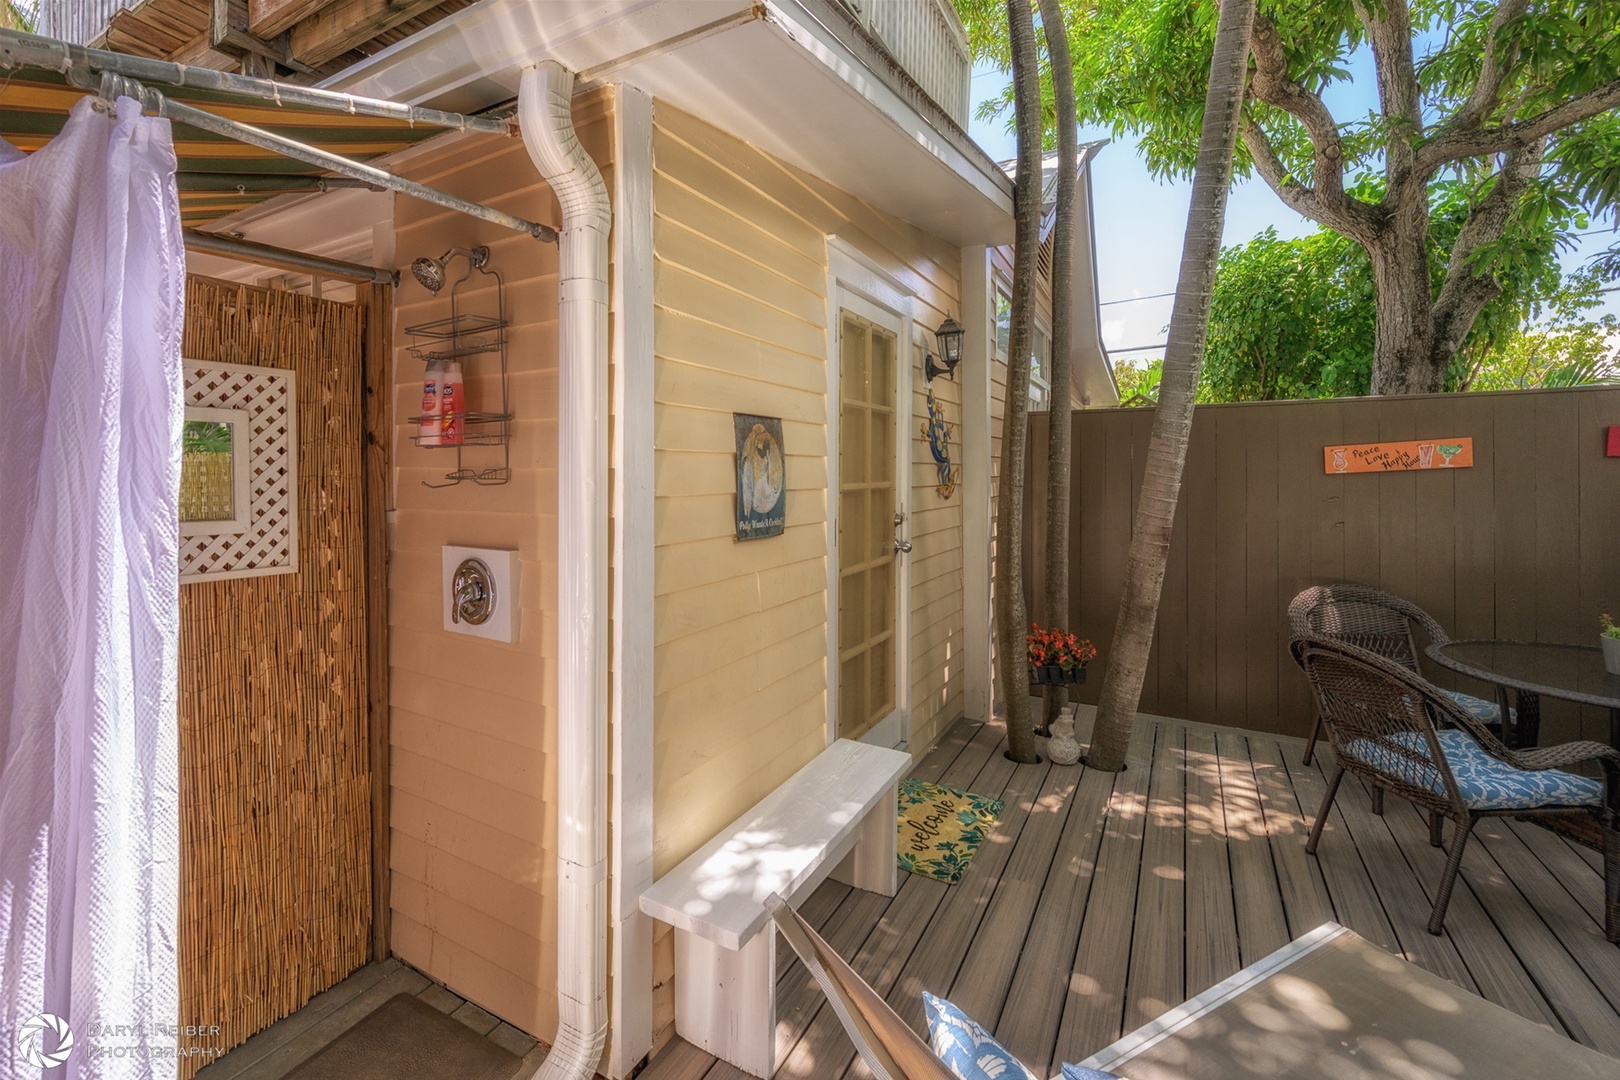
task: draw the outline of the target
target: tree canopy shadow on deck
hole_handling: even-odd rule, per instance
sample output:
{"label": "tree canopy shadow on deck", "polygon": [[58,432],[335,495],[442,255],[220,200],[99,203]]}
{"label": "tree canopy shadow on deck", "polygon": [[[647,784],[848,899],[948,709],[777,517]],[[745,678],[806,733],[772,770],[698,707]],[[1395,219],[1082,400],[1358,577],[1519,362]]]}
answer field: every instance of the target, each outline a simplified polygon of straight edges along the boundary
{"label": "tree canopy shadow on deck", "polygon": [[[1426,819],[1406,802],[1390,797],[1383,818],[1372,814],[1367,792],[1347,776],[1315,859],[1303,847],[1332,761],[1301,765],[1302,740],[1145,716],[1137,726],[1124,773],[1008,762],[1000,724],[960,722],[912,773],[923,779],[1006,800],[1004,813],[958,886],[906,874],[892,900],[828,881],[803,903],[801,912],[901,1016],[922,1032],[922,990],[947,997],[986,1026],[1040,1077],[1088,1055],[1329,919],[1470,992],[1611,1056],[1620,1056],[1620,949],[1603,939],[1600,858],[1533,825],[1500,819],[1480,821],[1441,937],[1424,929],[1445,856],[1429,845]],[[783,949],[778,988],[778,1079],[827,1080],[870,1077],[822,995],[789,950]],[[648,1080],[736,1080],[746,1075],[677,1039],[641,1075]]]}

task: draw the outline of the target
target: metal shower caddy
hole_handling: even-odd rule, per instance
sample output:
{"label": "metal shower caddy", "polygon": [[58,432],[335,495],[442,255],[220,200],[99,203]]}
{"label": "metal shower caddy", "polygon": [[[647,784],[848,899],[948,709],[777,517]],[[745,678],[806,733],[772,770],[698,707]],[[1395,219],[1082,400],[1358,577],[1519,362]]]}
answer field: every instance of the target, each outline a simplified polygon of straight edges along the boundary
{"label": "metal shower caddy", "polygon": [[[468,261],[468,270],[450,287],[451,316],[404,328],[412,340],[411,353],[426,364],[435,360],[443,361],[487,354],[498,355],[500,371],[500,406],[498,411],[469,411],[464,413],[462,444],[425,443],[419,433],[412,440],[425,449],[456,451],[455,469],[445,474],[445,483],[421,482],[427,487],[442,488],[468,481],[484,485],[506,484],[510,479],[510,429],[512,418],[509,401],[506,329],[509,325],[504,311],[504,282],[499,272],[488,268],[489,250],[486,246],[468,249],[453,248],[437,259],[421,258],[414,261],[411,269],[416,279],[436,295],[443,287],[446,267],[451,258],[462,257]],[[458,290],[475,272],[495,278],[495,315],[459,311]],[[467,446],[501,446],[502,459],[499,467],[471,468],[464,463],[462,451]],[[409,419],[418,429],[428,417],[414,416]]]}

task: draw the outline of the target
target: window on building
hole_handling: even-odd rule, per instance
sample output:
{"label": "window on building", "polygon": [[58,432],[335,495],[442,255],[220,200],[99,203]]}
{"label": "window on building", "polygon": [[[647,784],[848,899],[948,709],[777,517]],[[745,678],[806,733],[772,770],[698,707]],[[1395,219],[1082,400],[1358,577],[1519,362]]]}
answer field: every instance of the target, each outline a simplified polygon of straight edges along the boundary
{"label": "window on building", "polygon": [[1050,406],[1050,387],[1049,378],[1051,358],[1051,343],[1048,331],[1037,324],[1034,335],[1034,345],[1030,362],[1029,407],[1030,411],[1044,411]]}

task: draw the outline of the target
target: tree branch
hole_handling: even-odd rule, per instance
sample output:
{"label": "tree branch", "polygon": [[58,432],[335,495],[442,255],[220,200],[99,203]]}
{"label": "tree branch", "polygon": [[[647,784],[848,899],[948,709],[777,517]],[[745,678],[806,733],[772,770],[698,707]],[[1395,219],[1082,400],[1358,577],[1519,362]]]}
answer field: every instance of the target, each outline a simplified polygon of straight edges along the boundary
{"label": "tree branch", "polygon": [[1486,128],[1446,132],[1418,147],[1413,174],[1425,183],[1438,170],[1451,162],[1530,147],[1560,130],[1614,108],[1620,108],[1620,80],[1616,80],[1562,103],[1533,118]]}
{"label": "tree branch", "polygon": [[1244,144],[1260,175],[1284,204],[1304,216],[1326,227],[1365,244],[1371,241],[1379,226],[1378,211],[1360,201],[1342,194],[1337,206],[1330,206],[1321,199],[1318,192],[1300,183],[1283,164],[1264,131],[1254,121],[1246,119],[1241,130]]}
{"label": "tree branch", "polygon": [[1491,192],[1470,213],[1459,231],[1441,289],[1432,309],[1432,349],[1436,355],[1443,353],[1447,360],[1457,352],[1483,308],[1503,291],[1492,272],[1475,272],[1469,264],[1481,246],[1501,238],[1521,196],[1538,174],[1545,148],[1545,140],[1510,152]]}
{"label": "tree branch", "polygon": [[1414,144],[1423,132],[1418,82],[1412,50],[1412,34],[1407,0],[1382,0],[1376,14],[1367,3],[1357,0],[1355,10],[1366,31],[1373,55],[1382,114],[1391,126],[1385,145],[1386,205],[1398,204],[1406,198],[1406,188],[1414,182]]}
{"label": "tree branch", "polygon": [[1489,26],[1480,74],[1469,97],[1443,126],[1444,131],[1464,131],[1476,129],[1483,120],[1496,106],[1508,72],[1517,58],[1517,48],[1502,57],[1503,63],[1498,64],[1496,44],[1499,33],[1508,22],[1524,13],[1528,8],[1529,0],[1502,0]]}
{"label": "tree branch", "polygon": [[[1255,71],[1250,82],[1250,91],[1256,99],[1286,112],[1301,122],[1314,149],[1313,194],[1323,213],[1340,214],[1346,209],[1347,198],[1343,190],[1344,157],[1337,124],[1322,99],[1288,75],[1286,56],[1280,34],[1270,21],[1257,15],[1251,36],[1251,48],[1255,61]],[[1251,122],[1243,130],[1245,145],[1253,153],[1250,132],[1256,130]],[[1300,209],[1304,213],[1326,224],[1322,217]],[[1278,184],[1272,183],[1280,197],[1283,193]]]}

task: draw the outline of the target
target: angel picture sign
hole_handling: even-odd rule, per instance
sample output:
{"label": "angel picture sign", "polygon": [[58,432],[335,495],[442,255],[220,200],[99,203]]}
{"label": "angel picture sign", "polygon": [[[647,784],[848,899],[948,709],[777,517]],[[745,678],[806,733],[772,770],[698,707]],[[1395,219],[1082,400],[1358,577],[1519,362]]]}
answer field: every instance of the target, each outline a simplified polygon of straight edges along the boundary
{"label": "angel picture sign", "polygon": [[736,540],[743,541],[779,535],[784,531],[786,494],[785,477],[785,460],[781,419],[747,414],[733,414],[736,445],[737,480],[736,515]]}

